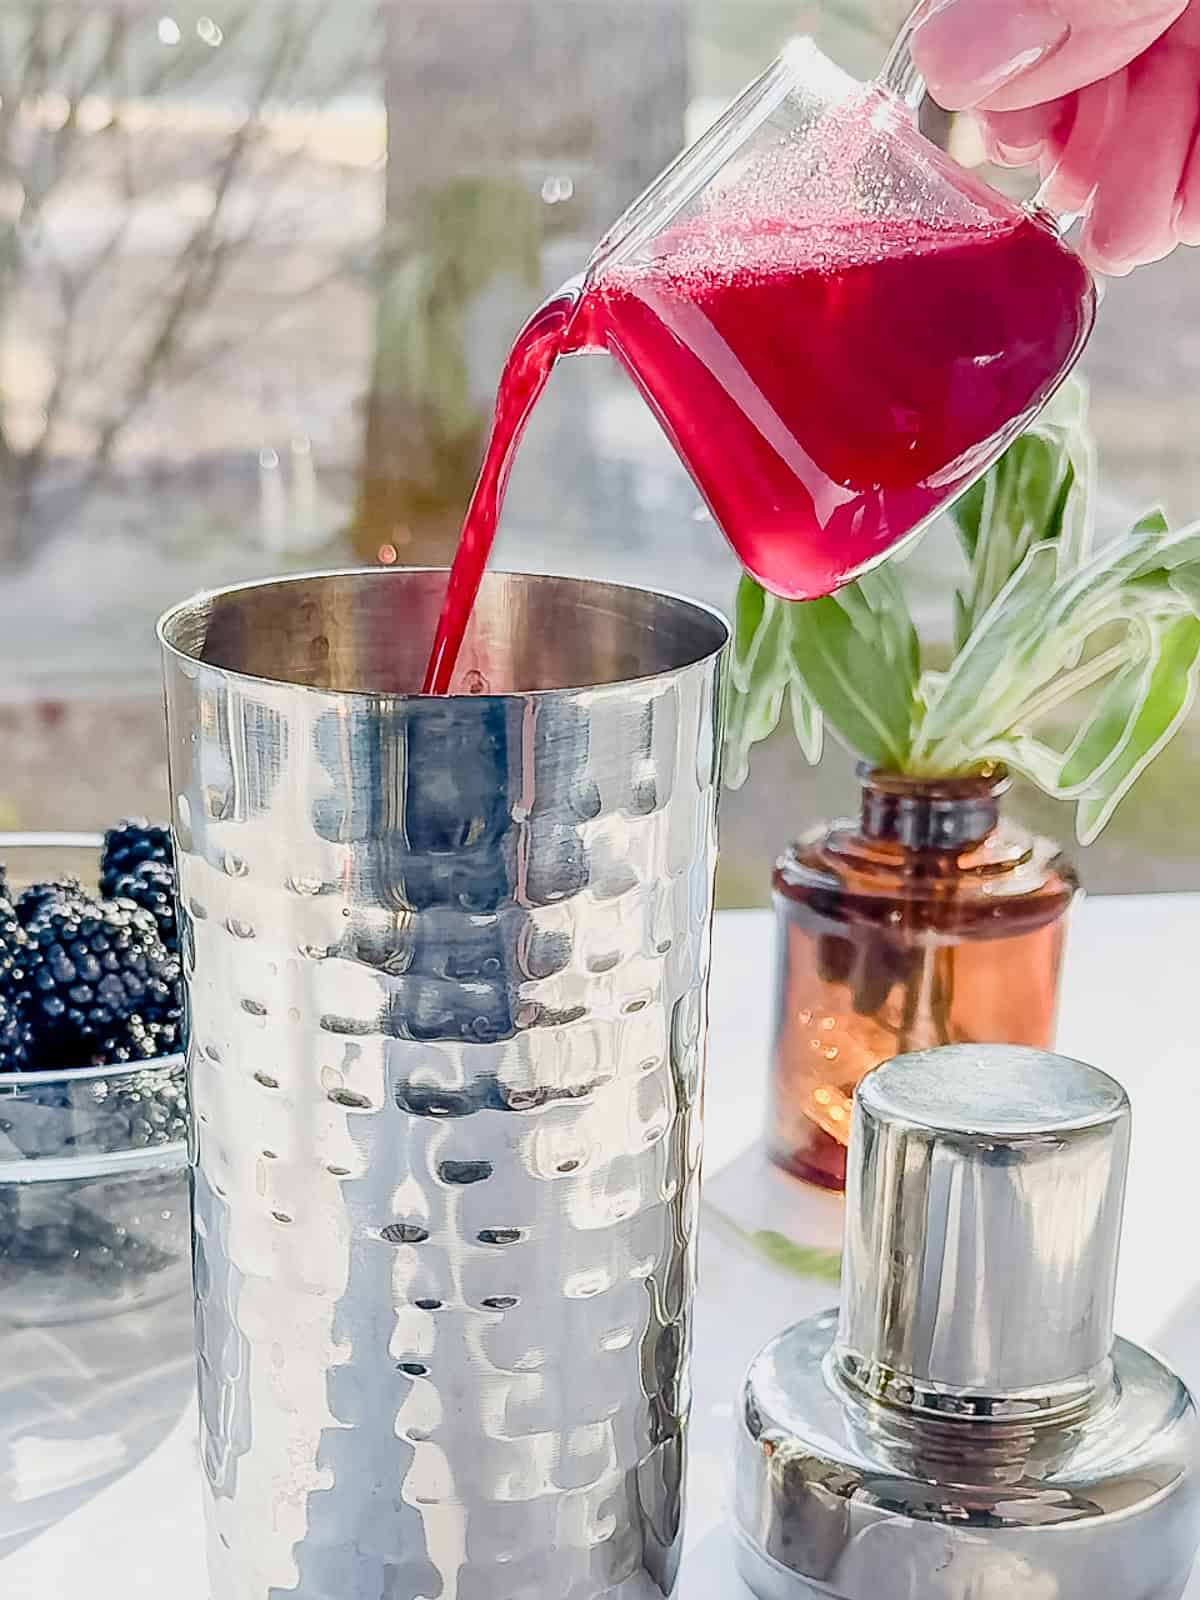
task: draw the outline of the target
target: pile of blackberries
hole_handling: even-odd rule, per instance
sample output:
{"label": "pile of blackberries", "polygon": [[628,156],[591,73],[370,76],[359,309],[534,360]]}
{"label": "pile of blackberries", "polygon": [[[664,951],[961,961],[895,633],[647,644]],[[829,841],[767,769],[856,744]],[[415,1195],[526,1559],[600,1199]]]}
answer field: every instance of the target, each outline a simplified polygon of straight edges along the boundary
{"label": "pile of blackberries", "polygon": [[77,881],[35,884],[14,897],[0,867],[0,1072],[42,1072],[154,1060],[181,1050],[183,1010],[175,908],[175,881],[171,839],[166,829],[137,820],[123,823],[106,834],[97,895],[89,892]]}

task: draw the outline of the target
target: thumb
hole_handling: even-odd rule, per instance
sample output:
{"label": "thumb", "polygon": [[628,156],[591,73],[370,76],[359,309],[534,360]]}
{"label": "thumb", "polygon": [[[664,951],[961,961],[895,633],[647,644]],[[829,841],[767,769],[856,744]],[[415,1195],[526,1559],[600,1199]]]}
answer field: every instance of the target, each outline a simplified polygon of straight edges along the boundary
{"label": "thumb", "polygon": [[1188,0],[942,0],[928,5],[911,41],[914,59],[935,99],[947,109],[1014,110],[1040,104],[1075,91],[1125,67],[1160,37],[1186,8]]}

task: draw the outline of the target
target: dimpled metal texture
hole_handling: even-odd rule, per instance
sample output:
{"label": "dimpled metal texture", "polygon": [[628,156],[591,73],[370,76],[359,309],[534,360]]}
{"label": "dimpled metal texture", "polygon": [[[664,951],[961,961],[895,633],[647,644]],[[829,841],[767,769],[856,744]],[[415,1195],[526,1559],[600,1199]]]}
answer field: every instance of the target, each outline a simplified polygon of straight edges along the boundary
{"label": "dimpled metal texture", "polygon": [[491,574],[484,585],[451,697],[415,695],[445,575],[392,569],[292,579],[200,597],[163,618],[172,787],[191,1025],[193,1215],[201,1427],[213,1600],[643,1600],[673,1593],[680,1548],[717,783],[723,622],[698,606],[613,586]]}

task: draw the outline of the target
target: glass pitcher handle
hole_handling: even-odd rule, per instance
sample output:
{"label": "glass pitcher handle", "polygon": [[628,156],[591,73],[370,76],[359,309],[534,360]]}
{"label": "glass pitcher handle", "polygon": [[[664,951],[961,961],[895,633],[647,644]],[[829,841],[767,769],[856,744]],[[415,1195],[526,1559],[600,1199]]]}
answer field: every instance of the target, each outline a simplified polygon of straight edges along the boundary
{"label": "glass pitcher handle", "polygon": [[903,23],[890,49],[877,80],[879,85],[911,107],[915,112],[927,94],[925,80],[914,63],[911,52],[911,41],[925,8],[923,4],[918,4]]}
{"label": "glass pitcher handle", "polygon": [[[878,85],[914,110],[918,110],[927,93],[925,81],[912,58],[911,41],[926,9],[923,2],[914,8],[900,28],[876,80]],[[1044,196],[1049,180],[1045,181],[1033,198],[1025,204],[1025,210],[1051,226],[1060,237],[1065,235],[1083,213],[1057,210],[1046,203]]]}

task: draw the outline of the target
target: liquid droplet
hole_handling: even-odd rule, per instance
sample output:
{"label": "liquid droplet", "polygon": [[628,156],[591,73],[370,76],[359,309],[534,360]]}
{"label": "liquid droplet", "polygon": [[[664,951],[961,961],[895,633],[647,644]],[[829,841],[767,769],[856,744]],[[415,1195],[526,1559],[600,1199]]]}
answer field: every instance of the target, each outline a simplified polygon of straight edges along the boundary
{"label": "liquid droplet", "polygon": [[481,1229],[477,1236],[479,1243],[491,1246],[506,1246],[518,1242],[521,1238],[521,1230],[514,1228]]}
{"label": "liquid droplet", "polygon": [[367,1097],[344,1089],[336,1089],[328,1093],[329,1100],[348,1109],[357,1110],[369,1110],[372,1104]]}
{"label": "liquid droplet", "polygon": [[407,1244],[418,1244],[426,1242],[429,1237],[428,1230],[417,1224],[401,1222],[396,1222],[384,1226],[381,1230],[381,1237],[384,1241],[394,1245]]}

